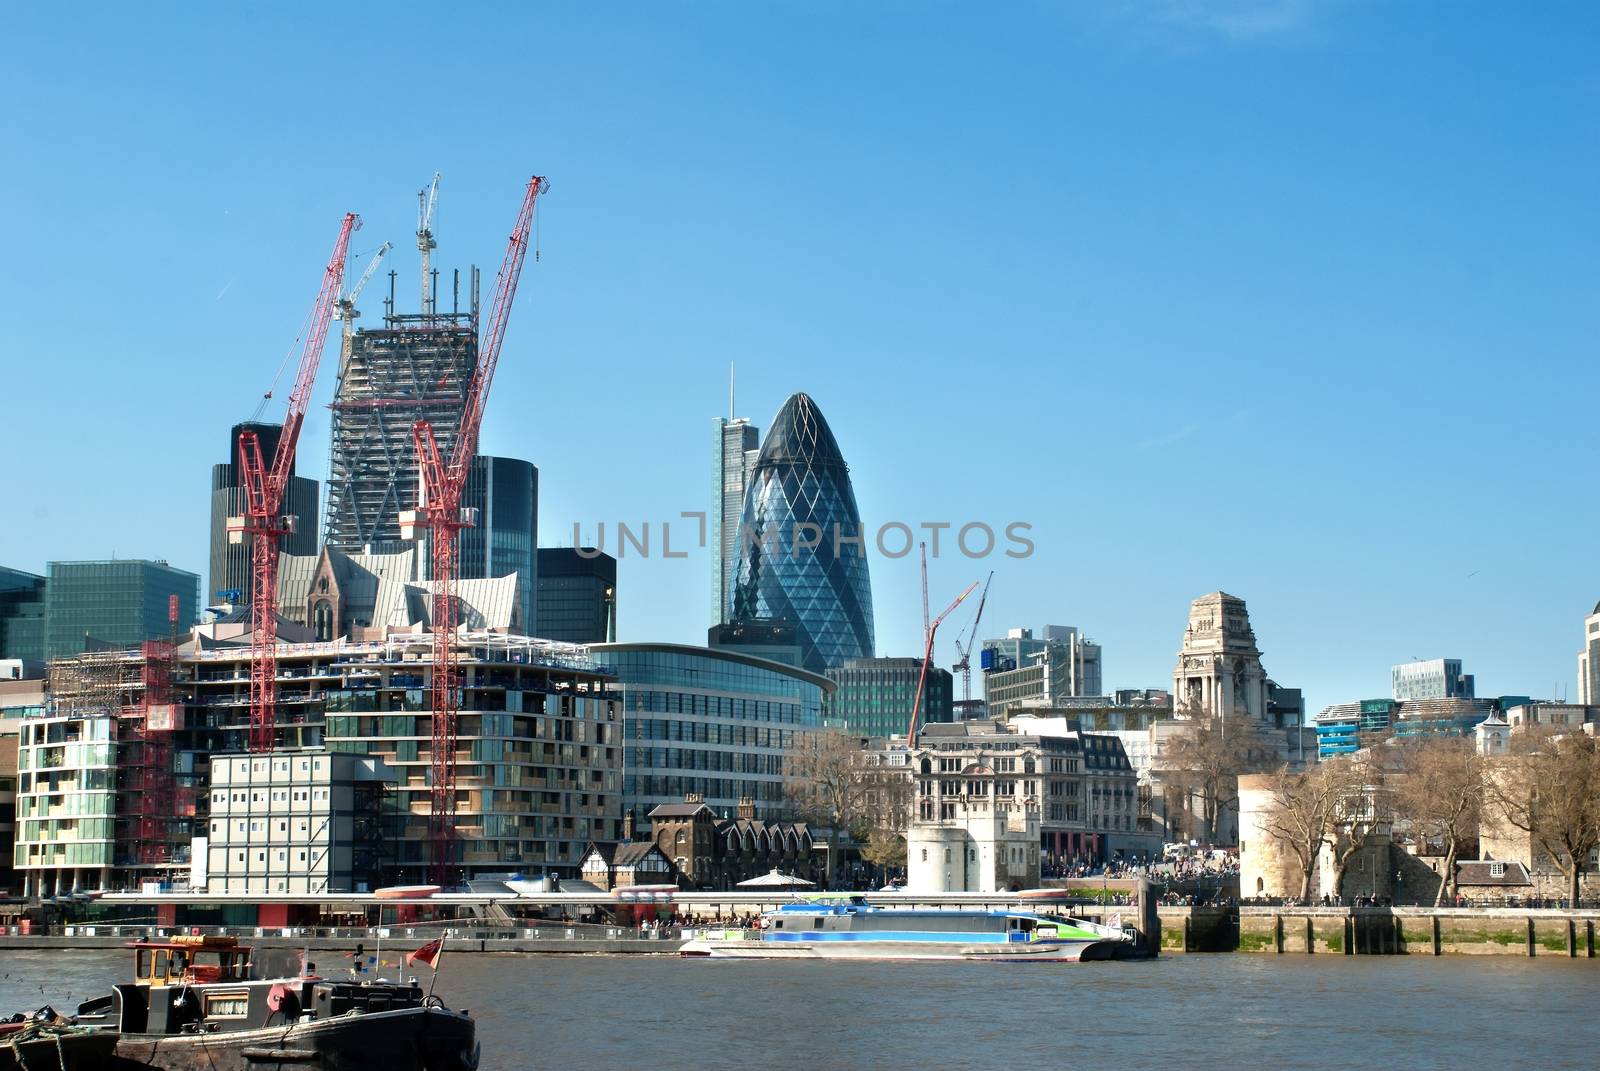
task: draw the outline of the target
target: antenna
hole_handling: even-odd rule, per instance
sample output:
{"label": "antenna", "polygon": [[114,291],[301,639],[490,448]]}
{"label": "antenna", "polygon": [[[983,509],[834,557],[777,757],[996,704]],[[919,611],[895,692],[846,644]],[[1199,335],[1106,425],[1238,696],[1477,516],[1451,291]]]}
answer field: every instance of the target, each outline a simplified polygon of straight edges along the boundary
{"label": "antenna", "polygon": [[735,402],[735,362],[730,361],[729,398],[729,421],[735,420],[736,409]]}

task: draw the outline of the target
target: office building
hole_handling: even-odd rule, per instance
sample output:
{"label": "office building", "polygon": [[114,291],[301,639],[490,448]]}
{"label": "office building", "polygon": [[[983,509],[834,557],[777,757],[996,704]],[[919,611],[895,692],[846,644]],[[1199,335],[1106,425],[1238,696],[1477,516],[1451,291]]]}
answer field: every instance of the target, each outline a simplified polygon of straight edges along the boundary
{"label": "office building", "polygon": [[1011,629],[1004,639],[985,640],[979,656],[984,678],[985,697],[989,717],[1005,718],[1013,707],[1026,703],[1059,704],[1075,697],[1102,696],[1102,659],[1100,646],[1085,639],[1076,627],[1047,625],[1037,639],[1030,629]]}
{"label": "office building", "polygon": [[746,492],[759,452],[759,431],[749,420],[731,417],[714,420],[714,452],[712,509],[707,533],[711,551],[711,626],[717,626],[728,621],[732,604],[732,583],[738,559],[739,526]]}
{"label": "office building", "polygon": [[204,890],[208,893],[243,895],[369,892],[382,880],[384,791],[396,777],[379,759],[317,750],[280,750],[265,754],[212,756],[210,767],[210,809],[205,838]]}
{"label": "office building", "polygon": [[708,631],[707,646],[714,649],[736,651],[749,655],[797,667],[801,665],[802,655],[797,626],[789,622],[772,620],[756,621],[735,620],[711,627]]}
{"label": "office building", "polygon": [[1461,673],[1462,663],[1456,659],[1417,660],[1393,666],[1391,671],[1392,685],[1392,696],[1395,700],[1472,698],[1474,694],[1474,677]]}
{"label": "office building", "polygon": [[46,581],[44,577],[18,570],[0,566],[0,659],[17,659],[27,663],[41,663],[45,658]]}
{"label": "office building", "polygon": [[1035,816],[1039,851],[1047,872],[1065,866],[1075,858],[1110,860],[1146,856],[1160,849],[1160,834],[1150,826],[1146,798],[1139,792],[1138,779],[1120,740],[1113,734],[1084,733],[1065,719],[1029,720],[1026,728],[997,722],[964,722],[929,726],[910,751],[914,787],[913,822],[952,822],[985,801],[987,814]]}
{"label": "office building", "polygon": [[540,548],[537,552],[537,609],[531,631],[544,638],[560,642],[586,644],[610,642],[616,639],[617,609],[617,563],[614,557],[596,548]]}
{"label": "office building", "polygon": [[695,795],[719,814],[731,816],[743,800],[751,801],[756,818],[776,818],[784,814],[784,757],[799,735],[820,729],[825,697],[835,689],[832,680],[805,670],[732,651],[663,643],[610,643],[591,646],[590,654],[614,684],[621,708],[626,746],[623,792],[628,810],[638,820],[662,805],[682,803],[686,795]]}
{"label": "office building", "polygon": [[171,567],[166,561],[126,559],[103,561],[49,562],[46,593],[46,658],[56,658],[98,648],[134,646],[148,639],[169,636],[174,627],[169,615],[169,600],[177,598],[176,630],[182,634],[197,617],[200,578],[192,573]]}
{"label": "office building", "polygon": [[1323,758],[1352,753],[1388,737],[1431,736],[1472,736],[1477,726],[1515,706],[1526,703],[1526,697],[1503,697],[1499,699],[1463,697],[1402,700],[1374,699],[1334,704],[1323,709],[1315,718],[1313,724],[1318,757]]}
{"label": "office building", "polygon": [[[210,512],[208,586],[203,595],[204,601],[235,604],[247,601],[251,586],[251,542],[229,543],[226,520],[247,514],[239,460],[239,437],[246,431],[256,433],[264,465],[271,468],[283,426],[275,423],[245,422],[231,428],[227,461],[212,466]],[[314,555],[318,546],[319,488],[317,481],[293,474],[297,459],[292,459],[282,512],[295,518],[295,529],[280,540],[280,550],[289,554]]]}
{"label": "office building", "polygon": [[[522,630],[528,634],[541,634],[536,626],[538,469],[529,462],[512,458],[477,455],[472,460],[462,498],[463,508],[474,511],[475,523],[459,533],[459,576],[463,579],[491,579],[515,574],[522,615]],[[421,575],[431,577],[431,557]]]}
{"label": "office building", "polygon": [[1584,646],[1578,657],[1578,703],[1590,705],[1600,705],[1600,603],[1597,603],[1592,614],[1584,619]]}
{"label": "office building", "polygon": [[849,659],[829,673],[837,685],[825,712],[826,725],[863,737],[886,737],[907,732],[920,680],[923,684],[923,698],[919,715],[919,725],[951,722],[953,718],[952,701],[953,679],[949,671],[937,666],[930,667],[924,681],[921,658],[882,658]]}
{"label": "office building", "polygon": [[753,468],[743,507],[731,618],[740,621],[781,621],[795,625],[803,667],[821,674],[851,658],[870,657],[875,653],[871,588],[865,544],[870,535],[863,531],[846,464],[833,433],[812,399],[803,393],[790,396],[776,415]]}

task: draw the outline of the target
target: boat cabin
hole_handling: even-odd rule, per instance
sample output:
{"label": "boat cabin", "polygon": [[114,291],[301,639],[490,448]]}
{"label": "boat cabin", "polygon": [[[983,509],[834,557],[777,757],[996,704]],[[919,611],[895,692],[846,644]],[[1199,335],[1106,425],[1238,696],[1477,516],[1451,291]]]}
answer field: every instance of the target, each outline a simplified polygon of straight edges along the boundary
{"label": "boat cabin", "polygon": [[179,936],[164,940],[132,942],[135,955],[134,983],[155,986],[191,985],[245,980],[249,978],[250,948],[239,946],[236,938],[220,936]]}

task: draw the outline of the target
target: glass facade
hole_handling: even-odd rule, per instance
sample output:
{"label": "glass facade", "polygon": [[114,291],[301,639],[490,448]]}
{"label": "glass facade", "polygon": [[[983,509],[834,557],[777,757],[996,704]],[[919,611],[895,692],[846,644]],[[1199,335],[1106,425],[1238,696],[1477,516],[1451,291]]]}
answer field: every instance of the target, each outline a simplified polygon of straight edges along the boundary
{"label": "glass facade", "polygon": [[742,621],[763,620],[794,624],[804,667],[820,674],[853,658],[871,657],[875,648],[869,572],[860,517],[845,463],[833,434],[813,401],[803,393],[789,397],[774,419],[752,473],[744,501],[733,595],[733,619]]}
{"label": "glass facade", "polygon": [[[839,687],[830,700],[826,716],[827,724],[860,736],[883,737],[906,734],[922,671],[922,658],[874,658],[849,660],[829,674]],[[929,667],[919,719],[920,724],[947,723],[952,720],[952,674],[940,667]]]}
{"label": "glass facade", "polygon": [[601,643],[615,638],[616,558],[594,548],[586,548],[582,554],[575,548],[542,548],[537,551],[538,565],[537,608],[534,633],[542,638],[569,643]]}
{"label": "glass facade", "polygon": [[46,584],[44,577],[0,566],[0,658],[39,661],[44,660],[45,638]]}
{"label": "glass facade", "polygon": [[537,578],[536,544],[538,470],[529,462],[517,459],[479,455],[473,459],[461,505],[478,510],[478,524],[461,531],[459,539],[460,575],[463,579],[482,579],[517,574],[524,633],[540,636],[535,623]]}
{"label": "glass facade", "polygon": [[[239,477],[238,440],[242,431],[253,431],[257,436],[264,461],[270,465],[282,431],[280,424],[247,422],[231,428],[228,459],[212,468],[208,589],[204,593],[204,599],[237,602],[249,599],[252,548],[249,542],[229,543],[226,525],[229,516],[242,516],[247,508]],[[297,517],[297,530],[281,539],[281,552],[299,555],[315,555],[318,549],[319,483],[315,480],[295,475],[291,462],[291,475],[286,489],[282,512]],[[236,590],[241,596],[225,600],[219,593]]]}
{"label": "glass facade", "polygon": [[824,698],[834,685],[828,679],[803,670],[738,653],[670,644],[604,644],[591,647],[595,659],[617,678],[624,723],[624,805],[641,819],[657,805],[682,802],[686,793],[699,793],[713,810],[731,817],[742,798],[755,801],[757,818],[772,819],[783,814],[783,755],[794,745],[796,735],[820,728]]}
{"label": "glass facade", "polygon": [[148,639],[166,637],[171,630],[168,611],[169,597],[178,596],[177,630],[184,631],[197,619],[200,578],[195,574],[170,567],[166,562],[137,560],[49,562],[46,598],[46,656],[50,658],[69,656],[98,646],[130,647]]}

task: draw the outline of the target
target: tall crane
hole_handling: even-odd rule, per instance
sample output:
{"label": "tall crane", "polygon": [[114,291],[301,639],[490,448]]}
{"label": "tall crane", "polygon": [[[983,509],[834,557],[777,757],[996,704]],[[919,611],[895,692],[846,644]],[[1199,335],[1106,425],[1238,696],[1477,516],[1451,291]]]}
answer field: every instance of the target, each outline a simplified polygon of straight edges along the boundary
{"label": "tall crane", "polygon": [[[928,623],[924,630],[925,644],[918,684],[907,734],[907,745],[915,747],[917,725],[919,720],[928,671],[932,660],[934,640],[937,629],[944,619],[957,608],[978,584],[974,581],[942,612]],[[922,585],[926,606],[927,576],[926,553],[924,548],[922,559]]]}
{"label": "tall crane", "polygon": [[952,668],[961,674],[963,690],[963,700],[971,701],[971,677],[970,654],[977,637],[977,631],[986,601],[987,593],[994,574],[992,569],[986,580],[974,618],[968,631],[965,645],[959,635],[954,642],[959,658]]}
{"label": "tall crane", "polygon": [[434,313],[433,293],[431,277],[431,251],[437,247],[432,228],[441,174],[436,171],[430,187],[418,192],[419,204],[418,227],[416,234],[420,256],[421,312],[426,316]]}
{"label": "tall crane", "polygon": [[354,305],[369,282],[380,263],[393,246],[386,240],[373,256],[364,272],[349,292],[336,301],[333,317],[342,321],[342,330],[340,356],[340,369],[342,373],[350,357],[355,321],[361,314]]}
{"label": "tall crane", "polygon": [[474,455],[485,407],[528,246],[537,199],[549,186],[542,176],[530,178],[499,274],[486,332],[481,335],[476,366],[468,386],[460,427],[449,459],[443,458],[430,423],[421,419],[412,426],[420,472],[418,509],[400,513],[401,538],[416,539],[431,535],[432,565],[432,711],[431,790],[429,834],[431,879],[441,885],[451,883],[451,849],[456,801],[456,723],[459,706],[459,679],[454,642],[460,614],[456,592],[459,568],[458,540],[461,529],[475,525],[476,518],[460,504]]}
{"label": "tall crane", "polygon": [[342,284],[350,236],[361,225],[358,215],[349,212],[344,218],[305,331],[305,344],[270,468],[264,461],[257,434],[247,429],[238,438],[239,462],[246,514],[228,518],[227,527],[230,543],[252,542],[250,752],[270,751],[273,747],[277,697],[277,638],[276,593],[280,540],[297,529],[297,517],[281,514],[285,491],[291,474],[296,446],[333,313]]}

